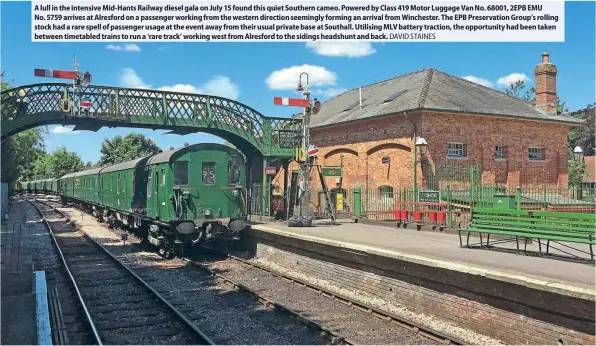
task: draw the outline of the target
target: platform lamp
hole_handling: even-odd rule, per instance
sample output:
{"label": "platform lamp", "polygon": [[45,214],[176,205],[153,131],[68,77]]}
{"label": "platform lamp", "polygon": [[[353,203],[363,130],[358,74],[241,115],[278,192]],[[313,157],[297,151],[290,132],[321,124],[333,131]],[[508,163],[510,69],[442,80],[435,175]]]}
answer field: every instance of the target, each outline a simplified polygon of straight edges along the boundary
{"label": "platform lamp", "polygon": [[584,157],[584,154],[582,149],[580,146],[576,146],[573,151],[573,155],[575,160],[578,161],[583,161]]}

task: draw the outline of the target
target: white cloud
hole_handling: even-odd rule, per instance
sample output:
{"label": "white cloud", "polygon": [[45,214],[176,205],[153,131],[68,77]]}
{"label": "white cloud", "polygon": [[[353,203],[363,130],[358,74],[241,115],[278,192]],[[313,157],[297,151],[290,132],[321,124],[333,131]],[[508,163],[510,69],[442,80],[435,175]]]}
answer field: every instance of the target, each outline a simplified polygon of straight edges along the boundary
{"label": "white cloud", "polygon": [[503,77],[502,77],[497,80],[497,84],[502,87],[509,87],[509,86],[512,82],[513,84],[520,80],[526,82],[530,81],[529,77],[522,73],[512,73],[508,75]]}
{"label": "white cloud", "polygon": [[493,87],[493,83],[489,81],[489,80],[474,76],[464,76],[466,77],[462,77],[462,78],[475,83],[488,87]]}
{"label": "white cloud", "polygon": [[[229,77],[223,76],[215,76],[215,77],[198,86],[183,83],[158,87],[157,90],[159,90],[186,93],[203,94],[218,96],[234,100],[238,98],[240,92],[238,86]],[[142,78],[138,75],[134,69],[130,68],[124,68],[120,77],[120,82],[123,87],[133,88],[148,89],[152,88],[150,84],[145,83]]]}
{"label": "white cloud", "polygon": [[374,54],[376,51],[370,42],[306,42],[306,48],[311,49],[316,54],[325,56],[340,57],[344,56],[352,58],[356,58]]}
{"label": "white cloud", "polygon": [[73,131],[73,128],[75,127],[66,127],[59,125],[57,126],[56,126],[51,129],[51,133],[58,134],[77,134],[80,132],[78,131]]}
{"label": "white cloud", "polygon": [[303,72],[308,73],[309,79],[309,87],[319,86],[317,87],[326,86],[336,86],[337,77],[335,73],[327,70],[324,67],[305,64],[301,66],[294,66],[275,71],[270,74],[265,81],[269,88],[275,90],[295,90],[298,84],[300,75]]}
{"label": "white cloud", "polygon": [[141,50],[139,46],[135,44],[127,44],[122,46],[120,45],[113,45],[111,44],[107,46],[106,47],[107,50],[119,51],[134,52],[140,52]]}
{"label": "white cloud", "polygon": [[123,87],[132,88],[148,89],[152,85],[145,84],[140,76],[138,76],[135,70],[131,68],[123,68],[122,73],[120,77],[120,82]]}

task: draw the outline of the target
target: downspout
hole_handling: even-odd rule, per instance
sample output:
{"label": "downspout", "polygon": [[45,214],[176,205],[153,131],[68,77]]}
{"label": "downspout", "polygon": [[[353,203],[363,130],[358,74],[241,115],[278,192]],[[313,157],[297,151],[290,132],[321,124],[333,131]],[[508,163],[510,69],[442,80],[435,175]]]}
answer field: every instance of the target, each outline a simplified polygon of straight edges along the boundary
{"label": "downspout", "polygon": [[408,117],[407,111],[404,111],[404,116],[412,123],[413,129],[413,163],[413,195],[414,193],[413,199],[416,203],[417,199],[417,149],[416,145],[417,135],[417,127],[415,123],[410,119]]}

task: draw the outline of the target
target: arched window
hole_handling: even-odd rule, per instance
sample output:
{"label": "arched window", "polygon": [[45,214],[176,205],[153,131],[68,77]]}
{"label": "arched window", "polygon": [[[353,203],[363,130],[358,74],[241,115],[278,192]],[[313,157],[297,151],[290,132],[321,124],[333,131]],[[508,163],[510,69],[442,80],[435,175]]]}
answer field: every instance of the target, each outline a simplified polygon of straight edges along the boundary
{"label": "arched window", "polygon": [[381,200],[383,207],[393,207],[394,195],[393,187],[385,185],[379,187],[379,189]]}

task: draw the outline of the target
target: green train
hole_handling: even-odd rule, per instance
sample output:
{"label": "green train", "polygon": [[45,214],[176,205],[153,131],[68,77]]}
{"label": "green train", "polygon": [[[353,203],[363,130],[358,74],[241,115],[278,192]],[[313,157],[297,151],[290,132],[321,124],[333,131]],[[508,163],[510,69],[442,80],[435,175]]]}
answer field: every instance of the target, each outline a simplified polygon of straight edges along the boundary
{"label": "green train", "polygon": [[109,166],[68,174],[40,185],[39,181],[21,183],[21,190],[25,192],[58,194],[64,203],[71,203],[89,211],[101,221],[109,223],[111,227],[119,227],[132,231],[157,247],[160,255],[170,258],[190,250],[192,246],[204,242],[238,240],[247,225],[247,192],[246,187],[247,173],[245,157],[235,149],[220,144],[202,143],[162,152],[157,154]]}

